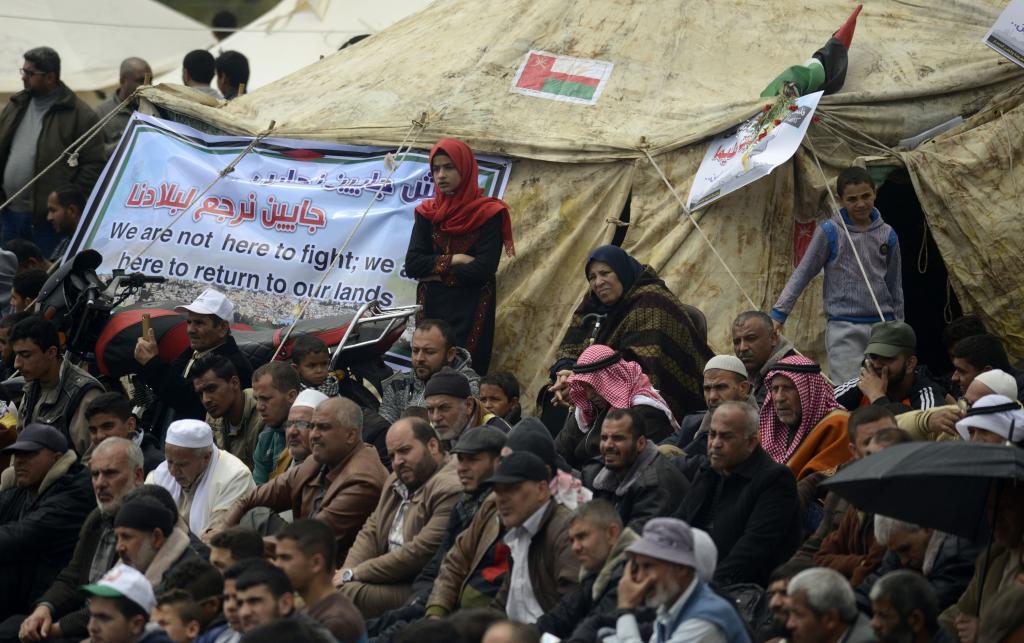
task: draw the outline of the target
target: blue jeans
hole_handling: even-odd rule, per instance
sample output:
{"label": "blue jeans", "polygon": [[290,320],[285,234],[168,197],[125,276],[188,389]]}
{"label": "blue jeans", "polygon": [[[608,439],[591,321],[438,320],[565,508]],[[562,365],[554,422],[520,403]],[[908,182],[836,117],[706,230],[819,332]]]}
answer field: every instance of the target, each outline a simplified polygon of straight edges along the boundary
{"label": "blue jeans", "polygon": [[33,213],[13,210],[11,208],[7,208],[2,211],[2,232],[0,232],[0,240],[5,246],[10,240],[19,239],[33,240],[33,227],[32,223],[33,217]]}
{"label": "blue jeans", "polygon": [[61,239],[48,221],[38,225],[33,225],[33,213],[17,211],[7,208],[2,213],[2,231],[0,231],[0,243],[4,244],[15,239],[24,239],[36,243],[39,247],[44,258],[49,258],[59,243]]}

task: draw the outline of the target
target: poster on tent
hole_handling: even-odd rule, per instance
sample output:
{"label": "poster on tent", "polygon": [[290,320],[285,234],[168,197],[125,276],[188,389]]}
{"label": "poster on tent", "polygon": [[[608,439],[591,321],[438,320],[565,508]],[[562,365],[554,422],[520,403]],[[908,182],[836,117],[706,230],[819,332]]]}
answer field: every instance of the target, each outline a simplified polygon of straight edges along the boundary
{"label": "poster on tent", "polygon": [[799,147],[811,122],[815,110],[823,92],[817,92],[796,99],[795,103],[775,120],[760,124],[763,119],[761,114],[714,138],[708,148],[692,184],[687,201],[688,208],[692,211],[705,206],[767,175],[790,159]]}
{"label": "poster on tent", "polygon": [[[203,196],[202,192],[253,140],[248,137],[208,135],[186,126],[135,113],[90,198],[71,249],[95,248],[104,258],[97,272],[106,276],[116,269],[165,277],[168,282],[148,289],[142,300],[190,301],[208,285],[224,291],[235,304],[239,321],[255,326],[283,325],[293,320],[301,301],[309,300],[304,317],[322,317],[375,300],[388,307],[415,303],[416,281],[404,276],[404,260],[417,203],[433,194],[426,150],[410,151],[396,169],[389,149],[338,145],[321,142],[265,138]],[[485,194],[501,197],[506,187],[511,166],[509,159],[479,156],[480,182]]]}
{"label": "poster on tent", "polygon": [[1011,0],[982,41],[988,46],[1016,64],[1024,67],[1024,0]]}

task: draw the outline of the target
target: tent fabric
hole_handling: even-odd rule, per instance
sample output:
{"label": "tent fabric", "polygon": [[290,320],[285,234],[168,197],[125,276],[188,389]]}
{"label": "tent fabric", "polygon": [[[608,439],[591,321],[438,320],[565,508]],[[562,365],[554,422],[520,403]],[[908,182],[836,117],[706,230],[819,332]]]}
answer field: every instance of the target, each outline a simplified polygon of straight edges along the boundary
{"label": "tent fabric", "polygon": [[[0,75],[0,93],[12,94],[24,89],[15,67],[21,65],[23,52],[42,45],[53,47],[61,57],[61,79],[73,90],[80,93],[116,88],[121,60],[131,56],[141,57],[149,63],[155,76],[176,71],[175,81],[179,83],[182,59],[189,50],[208,47],[214,39],[208,27],[154,0],[32,0],[6,0],[0,8],[0,32],[5,36],[0,42],[0,60],[4,61],[6,71]],[[71,24],[97,21],[103,25]]]}
{"label": "tent fabric", "polygon": [[950,272],[953,288],[964,309],[982,317],[987,329],[1003,339],[1012,352],[1019,356],[1024,352],[1024,320],[1020,313],[1020,303],[1024,297],[1024,229],[1020,224],[1024,214],[1024,83],[1015,90],[997,98],[985,109],[958,127],[903,155],[932,234]]}
{"label": "tent fabric", "polygon": [[[375,34],[399,20],[425,7],[430,0],[378,0],[374,2],[360,2],[356,0],[282,0],[270,10],[237,32],[208,48],[215,58],[225,51],[233,50],[244,54],[250,62],[250,76],[246,90],[251,91],[294,72],[335,52],[352,37],[362,34]],[[179,71],[157,76],[155,83],[180,83]]]}
{"label": "tent fabric", "polygon": [[[589,249],[611,240],[628,195],[631,217],[623,246],[642,262],[653,264],[682,301],[701,308],[708,318],[713,349],[730,351],[729,323],[750,306],[702,240],[643,153],[649,150],[684,199],[711,136],[749,117],[764,104],[758,92],[785,67],[806,59],[848,16],[854,3],[843,0],[786,0],[768,5],[753,0],[676,2],[640,0],[512,0],[498,5],[480,0],[437,0],[425,9],[369,39],[219,108],[164,86],[148,89],[147,99],[177,118],[198,120],[227,133],[254,134],[275,119],[277,136],[395,147],[413,133],[417,147],[427,148],[443,135],[463,138],[477,151],[515,158],[505,198],[511,206],[519,256],[500,265],[495,368],[513,371],[530,393],[542,383],[572,311],[587,287],[581,268]],[[793,269],[794,235],[819,218],[823,192],[841,168],[868,154],[901,161],[890,147],[957,114],[977,112],[994,96],[1021,83],[1024,73],[979,42],[1002,8],[1002,0],[950,1],[923,6],[882,0],[867,5],[859,18],[845,89],[821,100],[821,119],[793,160],[767,177],[698,211],[695,216],[759,308],[767,311]],[[615,66],[597,104],[589,107],[509,92],[517,69],[529,50],[607,61]],[[807,289],[787,323],[786,334],[811,358],[824,355],[820,278]],[[823,181],[809,151],[813,145],[827,178]],[[423,131],[409,128],[414,119],[426,122]]]}

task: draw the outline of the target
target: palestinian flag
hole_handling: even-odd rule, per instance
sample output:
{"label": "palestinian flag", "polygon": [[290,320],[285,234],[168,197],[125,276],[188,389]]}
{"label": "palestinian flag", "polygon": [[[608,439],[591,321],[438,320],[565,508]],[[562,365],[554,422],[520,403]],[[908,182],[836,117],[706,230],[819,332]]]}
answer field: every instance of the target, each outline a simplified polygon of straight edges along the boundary
{"label": "palestinian flag", "polygon": [[587,104],[595,104],[613,68],[613,64],[609,62],[563,56],[537,51],[529,51],[516,76],[511,91],[548,99]]}

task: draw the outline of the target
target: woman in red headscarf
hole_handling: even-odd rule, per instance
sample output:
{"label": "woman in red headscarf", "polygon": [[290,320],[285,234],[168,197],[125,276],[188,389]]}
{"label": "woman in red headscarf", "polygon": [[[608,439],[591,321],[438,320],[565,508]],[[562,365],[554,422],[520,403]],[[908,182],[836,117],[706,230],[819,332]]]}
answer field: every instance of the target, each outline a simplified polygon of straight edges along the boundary
{"label": "woman in red headscarf", "polygon": [[473,370],[486,374],[490,361],[495,323],[496,274],[503,247],[508,256],[515,256],[508,205],[502,200],[485,196],[478,184],[478,165],[471,149],[461,141],[445,137],[434,146],[428,159],[435,186],[435,197],[418,204],[405,262],[406,274],[419,280],[416,299],[422,307],[418,319],[430,318],[443,319],[452,325],[459,345],[471,353]]}

